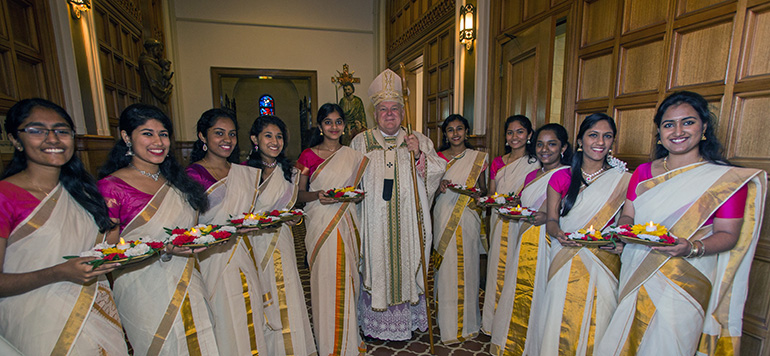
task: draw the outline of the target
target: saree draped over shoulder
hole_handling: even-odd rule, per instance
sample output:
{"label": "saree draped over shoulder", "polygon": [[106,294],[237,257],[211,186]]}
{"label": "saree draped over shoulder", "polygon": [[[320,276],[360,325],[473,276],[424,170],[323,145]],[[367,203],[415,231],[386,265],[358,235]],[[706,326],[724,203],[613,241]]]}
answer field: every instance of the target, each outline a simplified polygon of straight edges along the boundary
{"label": "saree draped over shoulder", "polygon": [[[25,355],[91,355],[106,352],[112,355],[127,355],[127,350],[114,301],[105,276],[84,285],[64,281],[49,284],[25,293],[0,299],[0,334],[12,346],[8,350],[12,356],[14,346]],[[7,243],[3,268],[4,273],[23,273],[36,271],[64,262],[63,256],[77,255],[104,241],[104,234],[100,234],[92,216],[74,200],[62,185],[58,185],[10,234]],[[0,350],[5,350],[5,346],[0,346]]]}
{"label": "saree draped over shoulder", "polygon": [[[267,355],[281,356],[286,355],[315,355],[316,351],[301,283],[297,266],[294,239],[290,226],[284,225],[277,229],[269,229],[262,233],[249,234],[253,249],[253,254],[258,266],[259,277],[263,293],[262,298],[264,310],[262,324],[268,351]],[[281,167],[277,167],[259,186],[254,211],[267,211],[294,207],[298,191],[298,172],[293,170],[291,181],[285,180]]]}
{"label": "saree draped over shoulder", "polygon": [[[478,304],[480,279],[479,260],[482,248],[481,237],[481,220],[480,211],[471,197],[447,189],[446,192],[438,195],[433,209],[434,229],[433,249],[434,247],[435,289],[436,302],[438,309],[438,323],[442,343],[447,344],[457,343],[476,336],[480,328],[481,320]],[[454,183],[470,187],[474,186],[488,164],[487,154],[483,152],[467,149],[461,155],[449,161],[444,178]]]}
{"label": "saree draped over shoulder", "polygon": [[745,185],[748,191],[743,220],[737,243],[732,249],[713,255],[692,258],[670,257],[643,245],[626,244],[621,258],[622,264],[619,283],[619,303],[608,328],[598,347],[598,353],[602,355],[733,355],[739,353],[743,311],[747,295],[749,269],[756,248],[766,193],[766,172],[758,170],[702,163],[695,163],[638,183],[634,205],[636,222],[654,221],[667,227],[672,235],[692,241],[708,239],[712,234],[712,225],[704,224],[723,203]]}
{"label": "saree draped over shoulder", "polygon": [[[120,316],[129,339],[136,355],[217,355],[218,351],[205,289],[196,257],[173,256],[170,261],[164,262],[157,258],[123,269],[116,276],[113,287]],[[167,236],[164,229],[177,227],[188,228],[194,225],[196,213],[178,190],[168,185],[163,185],[143,209],[122,231],[121,236],[126,240],[149,239],[163,241]]]}
{"label": "saree draped over shoulder", "polygon": [[[542,319],[542,339],[540,355],[601,355],[594,352],[595,346],[604,334],[617,304],[617,290],[620,261],[619,256],[594,247],[564,247],[555,239],[551,239],[550,257],[543,312]],[[619,211],[625,201],[630,174],[612,169],[603,173],[581,191],[568,215],[561,217],[559,224],[562,230],[568,233],[593,226],[596,230],[600,230],[610,222]]]}
{"label": "saree draped over shoulder", "polygon": [[[262,291],[251,240],[246,236],[236,236],[234,240],[222,245],[213,247],[199,254],[201,273],[207,289],[215,324],[214,330],[220,353],[224,355],[252,355],[260,351],[267,355],[267,349],[261,323],[263,316]],[[207,192],[209,203],[209,210],[199,216],[199,223],[220,225],[227,224],[230,216],[253,211],[257,197],[257,190],[260,182],[261,170],[247,166],[233,164],[226,177],[210,186]]]}
{"label": "saree draped over shoulder", "polygon": [[[315,336],[318,342],[319,355],[363,355],[367,349],[360,337],[356,315],[356,305],[360,291],[360,279],[358,273],[360,254],[360,237],[358,219],[355,203],[347,202],[325,205],[316,200],[306,204],[306,219],[307,233],[305,241],[307,249],[311,275],[311,295]],[[309,191],[326,190],[358,185],[368,164],[368,159],[355,150],[343,146],[321,164],[310,177]]]}
{"label": "saree draped over shoulder", "polygon": [[[525,220],[521,220],[517,222],[513,221],[509,223],[518,225],[518,235],[509,244],[508,248],[513,250],[507,264],[504,275],[501,295],[493,321],[490,352],[494,355],[539,355],[540,339],[538,323],[543,314],[543,298],[547,281],[550,241],[545,231],[545,225],[535,226]],[[540,177],[530,182],[521,191],[521,206],[535,210],[544,211],[548,182],[555,172],[570,167],[560,167],[549,171]]]}
{"label": "saree draped over shoulder", "polygon": [[[519,224],[515,221],[501,219],[493,208],[490,217],[489,249],[487,255],[487,275],[485,289],[485,297],[482,309],[482,318],[481,331],[490,336],[495,313],[501,294],[506,268],[517,244],[518,230]],[[531,163],[527,160],[530,158],[526,155],[499,169],[496,175],[495,180],[497,187],[497,193],[504,194],[516,194],[522,189],[527,174],[539,167],[538,161]]]}

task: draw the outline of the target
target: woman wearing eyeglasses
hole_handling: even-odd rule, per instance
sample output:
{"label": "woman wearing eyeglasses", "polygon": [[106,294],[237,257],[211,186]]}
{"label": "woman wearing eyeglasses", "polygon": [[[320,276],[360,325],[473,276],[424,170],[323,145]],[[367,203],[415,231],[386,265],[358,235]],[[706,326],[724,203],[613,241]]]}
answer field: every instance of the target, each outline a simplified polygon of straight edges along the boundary
{"label": "woman wearing eyeglasses", "polygon": [[[113,226],[95,182],[75,154],[75,139],[72,119],[60,106],[43,99],[25,99],[14,105],[8,112],[5,128],[14,147],[14,155],[0,182],[0,335],[24,354],[39,355],[52,353],[94,355],[98,354],[127,355],[127,350],[111,291],[104,275],[116,268],[116,264],[106,264],[94,269],[86,263],[95,257],[82,257],[64,260],[62,256],[77,255],[104,241],[104,233]],[[0,353],[7,355],[9,351],[0,345]]]}

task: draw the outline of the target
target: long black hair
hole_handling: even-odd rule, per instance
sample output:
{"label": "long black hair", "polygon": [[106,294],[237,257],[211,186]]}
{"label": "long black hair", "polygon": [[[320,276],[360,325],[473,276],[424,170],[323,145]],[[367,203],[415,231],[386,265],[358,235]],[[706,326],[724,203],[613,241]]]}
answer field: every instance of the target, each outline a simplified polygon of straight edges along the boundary
{"label": "long black hair", "polygon": [[[687,91],[677,91],[665,98],[658,107],[654,118],[654,122],[657,128],[660,128],[662,118],[667,110],[673,106],[677,106],[684,103],[688,104],[698,113],[698,117],[706,127],[704,134],[706,139],[699,142],[699,153],[703,158],[711,163],[722,165],[734,165],[725,158],[723,148],[717,137],[715,132],[716,128],[714,115],[710,112],[707,101],[698,93]],[[668,156],[669,152],[661,143],[656,144],[655,157],[656,159]],[[656,132],[656,138],[660,143],[660,134]]]}
{"label": "long black hair", "polygon": [[[92,175],[88,173],[77,155],[73,154],[69,161],[60,167],[59,181],[68,192],[94,219],[101,232],[112,229],[115,225],[109,217],[107,206],[97,187],[96,182]],[[13,105],[8,112],[4,126],[6,133],[21,143],[18,136],[19,127],[24,120],[29,117],[32,111],[37,108],[52,110],[62,117],[73,130],[75,129],[73,121],[69,114],[60,106],[47,100],[39,98],[23,99]],[[14,150],[12,159],[2,176],[2,180],[27,169],[27,157],[22,151]],[[73,140],[73,151],[75,145]]]}
{"label": "long black hair", "polygon": [[[343,121],[343,123],[347,122],[343,109],[337,104],[331,103],[326,103],[319,108],[316,118],[317,126],[313,128],[307,147],[314,147],[318,145],[324,141],[323,137],[320,130],[322,123],[331,113],[335,112],[339,114]],[[342,134],[339,139],[339,142],[342,143]],[[284,140],[286,139],[286,135],[284,135]]]}
{"label": "long black hair", "polygon": [[[174,151],[169,146],[167,156],[159,166],[160,172],[170,185],[183,193],[191,207],[202,212],[208,210],[208,201],[203,187],[187,175],[174,156]],[[150,120],[158,120],[168,132],[169,137],[173,137],[173,125],[167,115],[157,107],[144,104],[134,104],[129,106],[121,113],[119,121],[119,132],[125,131],[129,138],[135,129]],[[108,156],[108,160],[101,168],[99,172],[99,179],[103,178],[122,168],[127,167],[132,160],[132,156],[125,155],[129,149],[124,140],[119,135],[114,146]]]}
{"label": "long black hair", "polygon": [[[234,123],[236,132],[238,131],[238,124],[234,111],[224,108],[214,108],[208,110],[203,113],[197,123],[197,128],[198,138],[194,144],[191,156],[191,162],[197,162],[205,157],[206,153],[203,149],[204,142],[200,138],[200,136],[207,137],[208,130],[221,118],[225,118],[229,119]],[[236,141],[230,156],[227,159],[228,162],[235,163],[239,163],[239,149]]]}
{"label": "long black hair", "polygon": [[[582,185],[588,185],[584,178],[582,173],[583,155],[583,151],[576,151],[572,158],[571,167],[571,182],[566,196],[563,202],[563,207],[560,216],[566,216],[572,208],[579,194]],[[614,136],[617,134],[617,129],[613,118],[603,113],[594,113],[585,118],[581,124],[576,139],[576,148],[578,139],[582,140],[586,132],[593,127],[600,121],[605,121],[609,124]],[[605,164],[610,165],[608,160],[609,154],[605,158]]]}
{"label": "long black hair", "polygon": [[475,148],[468,142],[467,137],[470,128],[468,120],[462,116],[457,114],[452,114],[447,117],[443,122],[441,126],[442,136],[442,142],[438,150],[440,152],[450,148],[450,145],[448,140],[446,131],[449,124],[454,121],[460,121],[465,128],[466,134],[466,138],[463,145],[467,148],[471,149]]}
{"label": "long black hair", "polygon": [[[285,123],[278,117],[268,115],[264,115],[257,118],[254,122],[250,130],[250,136],[258,136],[268,125],[273,124],[279,128],[283,136],[284,144],[280,153],[276,158],[277,161],[283,171],[283,176],[287,181],[291,181],[292,177],[292,164],[285,154],[286,147],[288,146],[288,135]],[[264,170],[264,166],[258,150],[253,147],[246,165]]]}
{"label": "long black hair", "polygon": [[561,156],[560,163],[563,165],[570,165],[573,153],[570,145],[568,139],[568,134],[566,130],[562,125],[554,123],[550,123],[543,126],[538,129],[533,136],[530,144],[532,151],[535,151],[536,143],[539,136],[543,131],[549,131],[553,132],[561,143],[566,148]]}
{"label": "long black hair", "polygon": [[[510,124],[514,122],[518,122],[527,132],[528,136],[534,132],[533,127],[531,122],[529,118],[523,115],[514,115],[507,118],[504,125],[503,136],[505,142],[506,133]],[[534,145],[530,144],[525,144],[525,153],[528,157],[528,162],[533,163],[537,161],[536,155],[534,151]],[[512,150],[511,146],[505,145],[505,154],[510,153]],[[535,141],[531,140],[533,142]]]}

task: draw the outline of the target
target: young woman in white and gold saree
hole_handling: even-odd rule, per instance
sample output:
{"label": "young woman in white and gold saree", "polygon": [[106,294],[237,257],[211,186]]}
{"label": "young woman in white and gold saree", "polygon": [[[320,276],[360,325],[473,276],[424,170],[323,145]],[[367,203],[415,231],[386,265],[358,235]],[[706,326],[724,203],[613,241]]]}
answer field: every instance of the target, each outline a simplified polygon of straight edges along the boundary
{"label": "young woman in white and gold saree", "polygon": [[[250,354],[260,351],[267,353],[263,331],[259,322],[263,316],[262,290],[259,280],[256,261],[251,253],[252,249],[251,240],[245,235],[240,235],[222,245],[214,246],[199,254],[201,273],[206,286],[216,327],[214,328],[220,353],[224,355],[239,355]],[[210,109],[202,114],[197,124],[197,140],[194,145],[191,159],[194,163],[187,167],[186,173],[205,188],[210,208],[199,216],[199,223],[225,225],[231,216],[253,212],[261,175],[260,169],[238,164],[237,120],[231,111],[224,109]]]}
{"label": "young woman in white and gold saree", "polygon": [[657,130],[656,160],[640,165],[632,175],[619,224],[646,223],[650,221],[664,225],[677,239],[674,246],[649,247],[639,244],[626,244],[622,249],[618,305],[595,354],[606,355],[640,354],[691,355],[739,354],[743,309],[747,294],[749,269],[757,243],[766,192],[766,173],[760,170],[735,167],[726,160],[715,134],[715,122],[705,99],[696,92],[673,92],[658,107],[654,120]]}
{"label": "young woman in white and gold saree", "polygon": [[543,225],[546,221],[545,203],[548,187],[555,177],[568,175],[572,153],[566,129],[558,124],[548,124],[538,129],[532,139],[536,154],[543,167],[528,173],[520,195],[522,206],[538,211],[528,220],[511,221],[517,234],[509,243],[508,247],[514,250],[505,271],[501,296],[495,314],[492,328],[491,353],[495,355],[539,355],[540,339],[538,324],[543,313],[543,298],[547,281],[549,242]]}
{"label": "young woman in white and gold saree", "polygon": [[[489,187],[489,194],[496,193],[510,195],[518,194],[523,186],[527,174],[540,167],[540,163],[534,153],[534,145],[530,144],[534,132],[529,118],[522,115],[515,115],[508,118],[505,123],[505,148],[506,154],[493,159],[489,169],[490,182]],[[490,217],[487,269],[484,303],[482,309],[482,318],[481,331],[490,336],[496,308],[502,291],[506,267],[515,249],[515,239],[518,235],[518,223],[504,219],[500,219],[496,211],[492,209]]]}
{"label": "young woman in white and gold saree", "polygon": [[[119,124],[120,136],[109,155],[107,163],[100,170],[99,188],[106,201],[111,218],[121,225],[107,238],[114,244],[120,236],[126,240],[165,240],[167,236],[164,228],[189,228],[195,224],[196,211],[206,211],[208,203],[202,187],[188,176],[177,162],[170,147],[173,128],[170,120],[158,107],[142,104],[132,104],[121,113]],[[114,284],[115,300],[129,340],[136,354],[186,355],[191,354],[214,355],[218,353],[205,287],[198,266],[198,261],[191,249],[167,245],[165,254],[160,258],[152,259],[124,269],[116,274]]]}
{"label": "young woman in white and gold saree", "polygon": [[344,113],[339,105],[328,103],[321,106],[317,116],[318,129],[311,138],[310,148],[303,150],[296,165],[300,172],[299,185],[299,201],[308,203],[305,208],[307,232],[305,242],[308,252],[307,259],[310,266],[311,280],[311,294],[314,329],[320,355],[364,355],[367,347],[360,338],[356,315],[360,278],[358,273],[359,249],[359,226],[356,204],[362,200],[363,196],[350,201],[342,202],[325,196],[326,190],[358,186],[369,160],[358,152],[339,143],[345,127]]}
{"label": "young woman in white and gold saree", "polygon": [[602,248],[584,247],[568,239],[565,232],[573,233],[580,229],[593,229],[600,231],[614,221],[624,202],[630,174],[626,172],[625,163],[609,155],[617,133],[614,119],[602,113],[595,113],[585,118],[580,126],[576,142],[576,153],[572,158],[571,173],[562,171],[550,179],[547,195],[547,213],[546,232],[551,238],[546,291],[544,297],[544,315],[540,315],[542,331],[541,355],[594,355],[596,343],[602,337],[617,304],[617,287],[620,261],[618,256]]}
{"label": "young woman in white and gold saree", "polygon": [[[460,115],[450,115],[444,121],[441,127],[443,138],[438,154],[442,158],[447,161],[447,169],[439,186],[433,210],[434,236],[433,243],[435,276],[435,294],[438,308],[437,319],[443,344],[451,344],[474,338],[480,330],[481,318],[479,307],[480,257],[482,247],[481,212],[474,201],[486,193],[486,180],[484,174],[488,165],[488,155],[484,152],[473,150],[467,139],[470,129],[468,121]],[[464,195],[448,189],[448,184],[457,184],[468,188],[475,187],[480,190],[472,195]]]}
{"label": "young woman in white and gold saree", "polygon": [[[291,354],[305,356],[315,354],[316,350],[303,291],[297,267],[294,239],[290,226],[284,225],[279,228],[248,235],[252,242],[254,258],[258,265],[259,276],[263,291],[264,315],[262,323],[269,355],[283,356]],[[273,116],[262,116],[256,119],[250,130],[250,138],[254,146],[246,165],[262,170],[261,180],[258,190],[258,197],[254,206],[254,211],[267,211],[277,209],[292,208],[296,202],[298,193],[299,173],[284,154],[287,137],[286,127],[282,120]]]}
{"label": "young woman in white and gold saree", "polygon": [[[81,257],[64,261],[63,256],[78,255],[104,241],[105,235],[113,226],[95,181],[75,154],[75,133],[72,119],[60,106],[43,99],[24,99],[12,106],[7,115],[5,127],[14,148],[13,157],[0,182],[0,335],[25,355],[62,354],[97,354],[126,355],[127,351],[111,290],[104,275],[116,268],[117,264],[105,264],[95,269],[86,263],[95,257]],[[12,352],[2,347],[3,352]]]}

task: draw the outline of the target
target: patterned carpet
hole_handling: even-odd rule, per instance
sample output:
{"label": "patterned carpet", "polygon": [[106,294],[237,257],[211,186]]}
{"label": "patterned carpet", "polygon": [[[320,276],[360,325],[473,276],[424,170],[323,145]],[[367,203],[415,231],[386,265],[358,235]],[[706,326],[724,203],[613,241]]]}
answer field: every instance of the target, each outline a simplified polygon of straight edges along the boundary
{"label": "patterned carpet", "polygon": [[[375,340],[367,342],[367,355],[395,355],[399,356],[430,355],[429,336],[427,332],[417,332],[413,334],[413,340],[399,342]],[[455,356],[478,355],[489,355],[490,337],[482,334],[475,339],[466,341],[458,345],[445,346],[439,342],[438,328],[435,319],[435,308],[432,308],[433,312],[434,338],[434,345],[435,355],[451,355]],[[305,232],[305,225],[302,223],[294,227],[295,245],[299,271],[302,282],[306,300],[308,312],[312,321],[310,287],[310,274],[305,262],[306,251],[304,242]],[[432,295],[433,276],[431,267],[428,277],[430,295]],[[483,303],[483,290],[479,301]]]}

